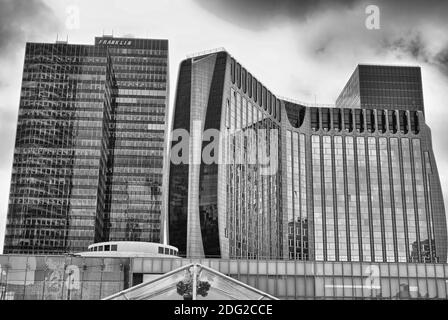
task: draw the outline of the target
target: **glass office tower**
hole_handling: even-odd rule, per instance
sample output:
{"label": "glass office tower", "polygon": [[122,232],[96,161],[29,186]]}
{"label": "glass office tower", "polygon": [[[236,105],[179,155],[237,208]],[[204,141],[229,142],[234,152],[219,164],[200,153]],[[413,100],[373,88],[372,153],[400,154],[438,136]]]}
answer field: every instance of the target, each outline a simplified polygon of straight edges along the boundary
{"label": "glass office tower", "polygon": [[[431,143],[430,129],[425,122],[419,68],[405,67],[359,66],[344,91],[353,87],[354,100],[338,98],[338,107],[312,107],[278,99],[226,52],[221,51],[187,59],[181,63],[174,116],[174,129],[183,129],[191,135],[184,149],[184,162],[173,163],[173,157],[180,156],[181,134],[175,135],[171,152],[171,166],[169,196],[170,243],[188,257],[212,257],[254,259],[282,259],[328,261],[395,262],[446,262],[447,234],[443,197]],[[219,164],[208,164],[204,157],[210,142],[209,128],[220,130]],[[266,146],[267,155],[276,155],[277,165],[267,175],[261,161]],[[264,132],[264,144],[259,144]],[[270,139],[276,133],[277,139]]]}
{"label": "glass office tower", "polygon": [[71,251],[81,251],[93,242],[102,239],[105,207],[107,161],[109,149],[109,127],[111,119],[115,82],[111,69],[111,59],[106,49],[100,47],[79,45],[27,43],[26,50],[13,167],[4,251],[6,253],[56,254]]}
{"label": "glass office tower", "polygon": [[305,107],[285,101],[285,115],[290,121],[283,123],[286,153],[284,179],[286,186],[285,202],[288,225],[294,225],[295,231],[289,226],[288,239],[295,239],[288,244],[289,257],[296,259],[307,258],[300,254],[308,249],[310,259],[320,261],[409,262],[446,262],[447,242],[446,224],[443,197],[431,143],[430,128],[426,125],[422,111],[389,110],[381,109],[323,108]]}
{"label": "glass office tower", "polygon": [[70,45],[66,43],[48,44],[27,43],[23,78],[5,243],[4,253],[58,254],[68,252],[85,251],[88,245],[98,241],[119,240],[148,241],[158,242],[161,238],[163,173],[165,132],[165,122],[168,99],[168,40],[100,37],[95,39],[95,45]]}
{"label": "glass office tower", "polygon": [[407,110],[420,111],[424,112],[424,107],[422,87],[421,71],[420,67],[410,66],[394,66],[372,65],[358,65],[354,72],[336,101],[336,107],[353,108],[376,108],[380,106],[385,109],[396,110]]}
{"label": "glass office tower", "polygon": [[113,135],[111,143],[111,154],[108,170],[108,194],[106,216],[106,239],[113,240],[123,240],[160,242],[162,215],[162,182],[165,146],[166,118],[168,107],[168,40],[102,37],[96,37],[95,42],[96,46],[107,47],[111,57],[114,74],[117,82],[118,92],[113,120]]}
{"label": "glass office tower", "polygon": [[[179,249],[179,254],[190,257],[273,258],[282,255],[282,218],[281,214],[279,162],[278,154],[280,119],[279,100],[226,52],[221,51],[188,59],[181,63],[175,105],[173,127],[173,142],[171,153],[169,200],[169,242]],[[219,145],[212,154],[216,161],[209,161],[201,155],[210,151],[209,141]],[[212,137],[215,131],[221,132],[220,137]],[[261,148],[253,148],[254,144]]]}

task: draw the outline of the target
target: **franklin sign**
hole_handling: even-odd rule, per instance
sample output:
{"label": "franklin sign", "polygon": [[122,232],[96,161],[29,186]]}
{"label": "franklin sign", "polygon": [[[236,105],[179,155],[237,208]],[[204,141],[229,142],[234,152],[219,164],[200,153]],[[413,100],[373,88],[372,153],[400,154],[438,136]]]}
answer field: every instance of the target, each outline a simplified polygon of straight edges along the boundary
{"label": "franklin sign", "polygon": [[132,45],[132,41],[126,40],[107,40],[101,39],[103,40],[99,40],[98,44],[101,45],[115,45],[126,46],[130,46]]}

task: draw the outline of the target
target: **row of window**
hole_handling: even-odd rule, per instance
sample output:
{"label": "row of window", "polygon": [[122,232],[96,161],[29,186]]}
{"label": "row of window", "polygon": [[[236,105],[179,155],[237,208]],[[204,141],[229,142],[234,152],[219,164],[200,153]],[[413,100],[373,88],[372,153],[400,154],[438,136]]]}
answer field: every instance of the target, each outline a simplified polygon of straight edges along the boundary
{"label": "row of window", "polygon": [[242,90],[244,94],[245,94],[277,120],[280,121],[280,116],[281,104],[279,99],[278,99],[264,86],[244,68],[237,62],[231,57],[231,80],[233,84],[236,84],[238,88]]}
{"label": "row of window", "polygon": [[[394,134],[398,133],[407,134],[410,132],[417,135],[420,131],[419,117],[416,111],[394,110],[351,109],[310,108],[311,127],[313,131],[317,131],[321,129],[325,131],[331,130],[352,132],[355,131],[360,133],[367,132],[371,133],[375,132],[384,133],[388,132]],[[299,116],[298,123],[303,123],[303,117],[306,115],[298,108]]]}
{"label": "row of window", "polygon": [[100,246],[94,246],[90,248],[88,248],[88,251],[92,252],[103,251],[117,251],[117,245],[102,245]]}

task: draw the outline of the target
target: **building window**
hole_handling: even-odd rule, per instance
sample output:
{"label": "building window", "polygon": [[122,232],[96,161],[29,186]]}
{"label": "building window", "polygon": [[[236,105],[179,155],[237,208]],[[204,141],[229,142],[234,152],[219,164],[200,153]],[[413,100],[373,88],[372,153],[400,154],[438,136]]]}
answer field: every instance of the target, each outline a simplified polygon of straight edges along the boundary
{"label": "building window", "polygon": [[400,132],[406,134],[407,134],[409,130],[408,129],[408,116],[407,111],[401,110],[400,109],[399,114]]}
{"label": "building window", "polygon": [[235,82],[235,61],[232,57],[231,62],[231,78],[233,85]]}
{"label": "building window", "polygon": [[330,110],[327,108],[322,108],[322,128],[327,131],[330,129]]}
{"label": "building window", "polygon": [[258,100],[258,93],[257,89],[258,87],[258,83],[256,78],[253,78],[253,92],[252,97],[253,95],[253,99],[256,103]]}
{"label": "building window", "polygon": [[386,119],[384,110],[377,110],[377,128],[379,132],[384,133],[386,130]]}
{"label": "building window", "polygon": [[355,127],[358,133],[359,132],[364,132],[364,117],[363,110],[357,109],[355,111]]}
{"label": "building window", "polygon": [[345,131],[352,132],[353,130],[353,121],[352,110],[348,109],[344,109],[344,127]]}
{"label": "building window", "polygon": [[410,119],[411,125],[411,130],[414,134],[418,134],[419,132],[419,123],[418,116],[417,112],[413,111],[411,111]]}
{"label": "building window", "polygon": [[340,131],[342,127],[341,110],[342,109],[333,109],[333,129],[336,131]]}
{"label": "building window", "polygon": [[318,131],[319,129],[319,109],[315,108],[311,108],[311,127],[313,131]]}
{"label": "building window", "polygon": [[247,73],[245,69],[243,67],[242,72],[242,88],[244,93],[248,92],[247,91],[247,86],[246,88],[247,80]]}
{"label": "building window", "polygon": [[391,110],[389,110],[388,113],[388,122],[389,132],[391,132],[395,134],[397,131],[397,124],[395,111]]}
{"label": "building window", "polygon": [[264,110],[266,111],[267,109],[267,91],[265,87],[263,85],[262,90],[262,99],[261,104]]}
{"label": "building window", "polygon": [[241,89],[241,65],[238,63],[237,62],[236,69],[236,79],[238,88]]}

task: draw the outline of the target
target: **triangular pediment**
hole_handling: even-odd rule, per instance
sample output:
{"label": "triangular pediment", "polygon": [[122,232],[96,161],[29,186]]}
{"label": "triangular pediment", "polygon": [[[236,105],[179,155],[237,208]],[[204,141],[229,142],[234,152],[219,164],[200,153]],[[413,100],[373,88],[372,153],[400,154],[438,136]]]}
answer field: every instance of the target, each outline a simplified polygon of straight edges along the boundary
{"label": "triangular pediment", "polygon": [[215,270],[197,263],[193,263],[181,267],[150,281],[135,286],[108,297],[103,300],[277,300],[277,298],[223,274]]}

